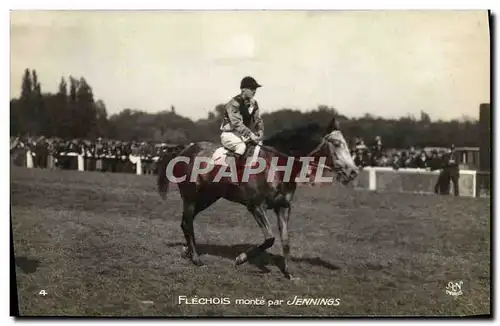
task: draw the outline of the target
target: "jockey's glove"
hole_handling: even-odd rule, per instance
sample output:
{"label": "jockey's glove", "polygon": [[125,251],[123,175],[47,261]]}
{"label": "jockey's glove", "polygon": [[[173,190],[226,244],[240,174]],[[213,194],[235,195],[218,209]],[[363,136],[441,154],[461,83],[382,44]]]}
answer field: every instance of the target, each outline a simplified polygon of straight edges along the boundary
{"label": "jockey's glove", "polygon": [[258,136],[253,133],[251,133],[250,136],[250,140],[255,143],[259,142],[260,141],[260,137]]}

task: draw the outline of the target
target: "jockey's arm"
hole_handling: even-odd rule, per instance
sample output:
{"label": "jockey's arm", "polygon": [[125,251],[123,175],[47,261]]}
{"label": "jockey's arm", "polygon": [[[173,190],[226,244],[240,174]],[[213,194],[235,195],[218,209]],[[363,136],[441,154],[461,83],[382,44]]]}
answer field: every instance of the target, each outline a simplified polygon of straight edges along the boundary
{"label": "jockey's arm", "polygon": [[249,139],[253,139],[251,138],[256,136],[253,133],[249,128],[244,125],[242,117],[239,111],[239,106],[238,101],[232,100],[225,107],[228,118],[231,125],[234,130],[242,136]]}

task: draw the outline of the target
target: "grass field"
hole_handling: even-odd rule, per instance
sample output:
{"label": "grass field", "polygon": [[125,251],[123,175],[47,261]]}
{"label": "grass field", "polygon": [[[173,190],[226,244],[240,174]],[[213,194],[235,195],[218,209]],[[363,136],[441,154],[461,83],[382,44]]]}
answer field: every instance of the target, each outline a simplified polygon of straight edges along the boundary
{"label": "grass field", "polygon": [[[276,266],[281,252],[279,237],[270,251],[236,270],[233,266],[234,258],[243,250],[264,240],[258,226],[244,207],[222,200],[200,214],[195,221],[195,233],[205,267],[196,267],[180,256],[185,241],[180,228],[181,202],[176,186],[171,187],[168,200],[163,202],[156,192],[154,176],[42,170],[11,167],[11,203],[20,315],[99,316],[202,316],[325,315],[331,316],[394,315],[431,316],[490,314],[490,199],[445,197],[357,191],[339,186],[299,189],[293,206],[290,231],[292,261],[290,268],[299,281],[286,280]],[[317,298],[339,298],[340,305],[286,305],[295,296]],[[179,296],[194,298],[230,298],[229,305],[179,304]],[[449,281],[463,281],[462,296],[453,297],[445,293]],[[266,305],[236,304],[236,299],[264,299]],[[284,300],[282,305],[268,306],[268,300]],[[278,236],[275,216],[269,212],[274,230]],[[38,295],[44,289],[48,295]]]}

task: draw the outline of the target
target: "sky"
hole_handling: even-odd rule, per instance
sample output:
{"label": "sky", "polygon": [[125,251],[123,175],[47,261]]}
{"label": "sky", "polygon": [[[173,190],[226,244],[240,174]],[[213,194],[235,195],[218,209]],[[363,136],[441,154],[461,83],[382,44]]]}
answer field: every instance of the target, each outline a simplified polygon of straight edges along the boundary
{"label": "sky", "polygon": [[490,43],[487,11],[189,11],[11,11],[10,98],[19,96],[24,68],[36,69],[43,92],[56,92],[62,76],[84,77],[91,86],[95,97],[104,101],[109,115],[128,108],[154,112],[169,110],[173,104],[177,113],[193,119],[205,118],[217,104],[224,103],[239,92],[239,81],[249,74],[264,86],[255,94],[263,113],[285,108],[308,110],[327,104],[348,117],[359,117],[367,113],[388,118],[413,114],[418,118],[422,110],[430,114],[431,118],[447,120],[464,116],[478,118],[479,103],[490,102]]}

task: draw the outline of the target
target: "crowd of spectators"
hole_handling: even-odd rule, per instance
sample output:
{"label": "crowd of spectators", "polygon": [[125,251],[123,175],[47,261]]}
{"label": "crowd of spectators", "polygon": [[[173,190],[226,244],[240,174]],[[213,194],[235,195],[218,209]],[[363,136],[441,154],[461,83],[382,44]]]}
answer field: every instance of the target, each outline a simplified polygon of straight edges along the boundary
{"label": "crowd of spectators", "polygon": [[96,141],[76,139],[70,140],[65,140],[57,138],[47,138],[42,136],[40,137],[11,137],[11,152],[23,153],[23,155],[14,155],[14,164],[26,166],[26,157],[24,154],[28,149],[32,154],[33,167],[44,168],[77,169],[77,156],[82,155],[84,159],[84,170],[89,171],[116,172],[125,172],[136,173],[136,165],[133,161],[133,157],[141,157],[142,162],[143,174],[155,174],[156,160],[162,153],[175,150],[183,146],[154,142],[124,141],[98,138]]}
{"label": "crowd of spectators", "polygon": [[[162,153],[181,149],[181,145],[142,141],[124,141],[98,138],[94,141],[77,139],[67,140],[42,137],[11,137],[11,152],[17,149],[29,149],[33,156],[33,166],[43,168],[76,169],[77,162],[75,156],[83,154],[85,164],[85,170],[109,172],[136,172],[135,162],[129,157],[141,157],[143,164],[143,174],[155,173],[156,160]],[[451,149],[441,148],[426,148],[417,150],[413,147],[405,150],[385,149],[381,137],[377,136],[368,147],[361,138],[356,138],[353,145],[352,154],[355,162],[359,167],[376,166],[380,167],[407,168],[437,169],[446,155],[453,151],[453,145]],[[17,156],[18,165],[25,165],[24,159],[21,154]]]}
{"label": "crowd of spectators", "polygon": [[437,169],[442,164],[443,160],[448,158],[454,152],[454,147],[452,144],[451,148],[427,148],[417,149],[414,147],[407,149],[386,149],[383,144],[381,137],[377,136],[371,145],[367,146],[361,138],[356,138],[351,153],[357,166],[364,167],[370,166],[385,167],[392,167],[396,169],[403,168],[432,169]]}

